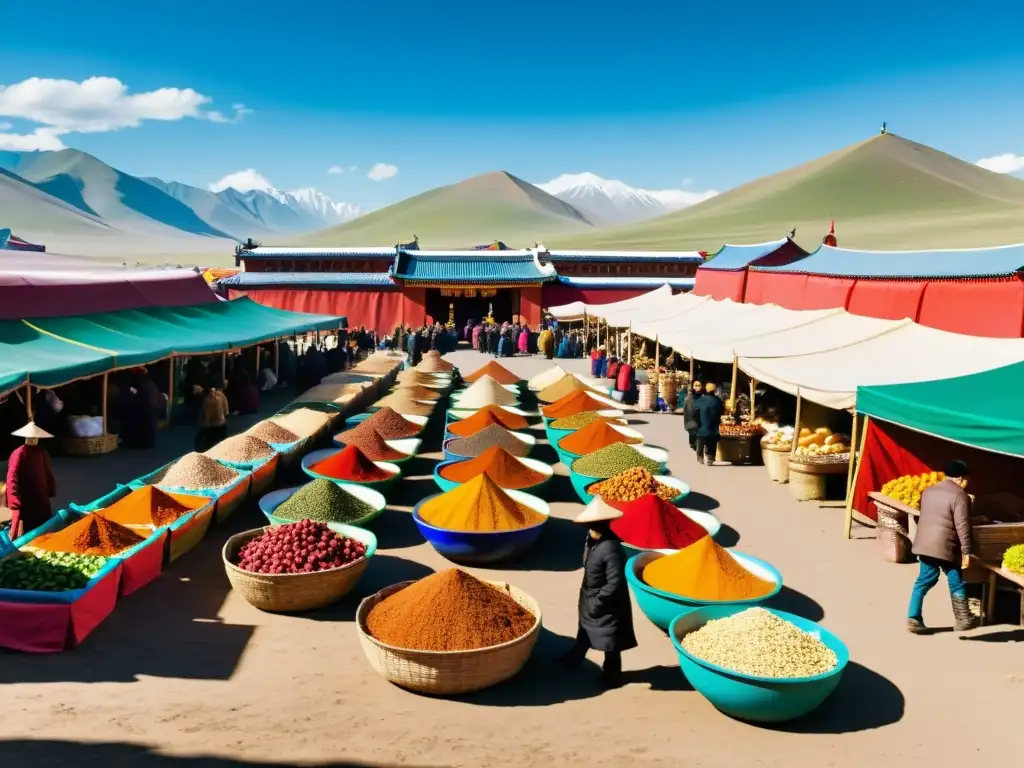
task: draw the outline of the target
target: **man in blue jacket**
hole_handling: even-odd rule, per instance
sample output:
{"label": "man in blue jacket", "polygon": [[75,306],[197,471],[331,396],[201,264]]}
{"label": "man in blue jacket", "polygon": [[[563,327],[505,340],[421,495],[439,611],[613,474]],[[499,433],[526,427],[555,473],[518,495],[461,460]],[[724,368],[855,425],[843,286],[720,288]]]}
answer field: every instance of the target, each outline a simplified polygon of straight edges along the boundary
{"label": "man in blue jacket", "polygon": [[724,412],[724,405],[716,392],[716,385],[708,382],[704,388],[704,393],[694,405],[694,417],[697,422],[697,429],[696,450],[698,462],[710,466],[714,465],[720,433],[720,426],[721,418]]}

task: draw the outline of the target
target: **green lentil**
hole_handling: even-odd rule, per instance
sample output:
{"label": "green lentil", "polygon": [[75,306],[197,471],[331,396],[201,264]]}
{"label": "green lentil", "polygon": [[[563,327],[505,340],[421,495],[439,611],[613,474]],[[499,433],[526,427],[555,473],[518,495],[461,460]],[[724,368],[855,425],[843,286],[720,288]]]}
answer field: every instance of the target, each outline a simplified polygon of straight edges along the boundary
{"label": "green lentil", "polygon": [[554,429],[578,429],[587,426],[595,421],[602,420],[615,421],[600,415],[598,411],[585,411],[573,415],[556,420],[550,423],[550,427]]}
{"label": "green lentil", "polygon": [[37,554],[10,557],[0,562],[0,588],[7,589],[59,592],[80,589],[86,586],[108,561],[107,557],[66,553],[46,552]]}
{"label": "green lentil", "polygon": [[307,519],[317,522],[348,523],[366,516],[375,510],[372,506],[349,493],[330,480],[318,478],[304,486],[278,507],[273,514],[278,517],[290,520],[300,520]]}
{"label": "green lentil", "polygon": [[624,443],[615,443],[590,454],[581,457],[575,460],[571,466],[572,471],[585,476],[605,479],[635,467],[641,467],[654,474],[659,473],[661,469],[659,463],[648,458],[631,446]]}

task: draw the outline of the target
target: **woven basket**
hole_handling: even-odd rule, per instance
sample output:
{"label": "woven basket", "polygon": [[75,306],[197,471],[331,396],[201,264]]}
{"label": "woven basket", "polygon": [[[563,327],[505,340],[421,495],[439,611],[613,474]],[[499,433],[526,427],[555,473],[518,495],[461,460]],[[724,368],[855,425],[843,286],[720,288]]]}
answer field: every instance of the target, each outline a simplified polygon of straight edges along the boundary
{"label": "woven basket", "polygon": [[414,582],[408,581],[390,586],[366,598],[360,603],[356,615],[356,624],[361,646],[372,667],[388,681],[407,689],[431,695],[456,695],[484,689],[505,681],[519,672],[526,663],[539,636],[542,620],[539,604],[528,594],[503,582],[487,582],[501,589],[508,588],[508,593],[515,601],[535,615],[536,621],[530,631],[515,640],[499,645],[477,650],[440,652],[403,649],[383,644],[368,634],[365,618],[377,603]]}
{"label": "woven basket", "polygon": [[653,411],[656,404],[656,391],[653,385],[649,384],[641,384],[637,386],[638,392],[638,401],[636,407],[638,411]]}
{"label": "woven basket", "polygon": [[716,461],[737,464],[753,464],[757,455],[755,448],[756,436],[748,436],[738,437],[724,436],[719,439],[716,455]]}
{"label": "woven basket", "polygon": [[796,501],[818,501],[825,500],[827,491],[826,475],[808,470],[810,465],[790,461],[788,471],[790,489]]}
{"label": "woven basket", "polygon": [[659,395],[663,400],[668,411],[675,411],[677,407],[678,387],[675,377],[671,374],[666,374],[659,379]]}
{"label": "woven basket", "polygon": [[761,443],[761,448],[762,460],[770,479],[774,482],[783,484],[789,482],[789,466],[790,448],[779,448]]}
{"label": "woven basket", "polygon": [[74,456],[92,456],[109,454],[118,448],[118,435],[105,434],[100,436],[90,437],[62,437],[59,442],[59,447],[64,454]]}
{"label": "woven basket", "polygon": [[895,563],[908,563],[914,559],[911,550],[908,528],[909,520],[908,513],[892,509],[876,502],[877,518],[876,538],[883,560]]}
{"label": "woven basket", "polygon": [[299,612],[318,609],[336,602],[351,592],[366,569],[370,558],[363,558],[343,567],[321,572],[293,574],[258,574],[245,571],[233,565],[242,546],[251,540],[263,534],[269,527],[265,527],[233,535],[225,543],[222,554],[225,570],[232,586],[254,607],[269,612]]}

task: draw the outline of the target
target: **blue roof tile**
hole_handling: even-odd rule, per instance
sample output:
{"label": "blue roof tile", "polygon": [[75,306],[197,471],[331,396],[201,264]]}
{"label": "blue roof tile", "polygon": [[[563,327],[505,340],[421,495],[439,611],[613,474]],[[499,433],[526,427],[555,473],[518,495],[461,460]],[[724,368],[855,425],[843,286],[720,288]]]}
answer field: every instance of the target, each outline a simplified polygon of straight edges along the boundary
{"label": "blue roof tile", "polygon": [[705,260],[698,251],[665,252],[653,251],[548,251],[543,254],[552,261],[579,262],[600,262],[609,263],[625,261],[638,262],[701,263]]}
{"label": "blue roof tile", "polygon": [[657,288],[666,284],[675,289],[691,290],[695,283],[695,278],[651,277],[589,277],[585,276],[577,277],[560,276],[558,280],[560,284],[583,289],[598,289],[603,288],[612,289]]}
{"label": "blue roof tile", "polygon": [[319,287],[323,288],[336,287],[397,287],[387,272],[358,273],[306,272],[241,272],[217,281],[217,286],[243,290],[257,288],[284,287],[288,288],[305,287]]}
{"label": "blue roof tile", "polygon": [[999,277],[1012,275],[1024,268],[1024,244],[988,248],[951,250],[894,251],[860,251],[822,245],[808,256],[794,264],[772,267],[752,267],[754,271],[781,272],[838,277],[865,278],[918,278],[922,279]]}
{"label": "blue roof tile", "polygon": [[700,269],[726,271],[736,271],[741,270],[756,261],[776,251],[788,243],[787,238],[781,240],[756,244],[736,245],[726,244],[703,265]]}
{"label": "blue roof tile", "polygon": [[260,246],[250,251],[242,252],[240,259],[290,259],[294,260],[311,259],[370,259],[393,260],[396,254],[396,247],[375,247],[299,248]]}
{"label": "blue roof tile", "polygon": [[527,284],[550,281],[557,277],[554,266],[540,264],[535,254],[528,251],[496,251],[400,251],[395,270],[395,278],[410,282],[496,284]]}

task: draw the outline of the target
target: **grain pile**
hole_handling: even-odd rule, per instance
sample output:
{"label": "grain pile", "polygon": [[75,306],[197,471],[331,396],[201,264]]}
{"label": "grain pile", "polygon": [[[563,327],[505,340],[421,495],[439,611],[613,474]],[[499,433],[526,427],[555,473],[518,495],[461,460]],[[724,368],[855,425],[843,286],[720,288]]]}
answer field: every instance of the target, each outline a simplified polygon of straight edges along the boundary
{"label": "grain pile", "polygon": [[428,351],[423,357],[420,363],[416,366],[416,370],[426,373],[445,373],[453,371],[455,367],[453,364],[445,360],[438,354],[433,354]]}
{"label": "grain pile", "polygon": [[195,452],[187,454],[159,473],[150,482],[155,485],[192,490],[219,489],[230,485],[240,478],[240,473],[222,464],[209,457]]}
{"label": "grain pile", "polygon": [[347,383],[328,383],[324,382],[319,385],[315,386],[301,394],[295,401],[321,401],[331,403],[342,404],[350,402],[360,394],[365,387],[361,384]]}
{"label": "grain pile", "polygon": [[560,366],[556,365],[538,374],[529,380],[527,384],[528,388],[533,391],[539,391],[555,383],[568,373]]}
{"label": "grain pile", "polygon": [[455,438],[447,443],[446,449],[456,456],[465,457],[476,457],[492,446],[500,446],[514,456],[527,456],[531,446],[509,431],[499,425],[495,424],[484,428],[468,437],[462,438]]}
{"label": "grain pile", "polygon": [[483,376],[466,389],[458,394],[455,407],[465,409],[478,409],[490,405],[515,405],[518,401],[518,397],[489,376]]}
{"label": "grain pile", "polygon": [[538,400],[547,403],[554,403],[566,396],[578,391],[589,391],[590,387],[585,384],[577,377],[571,374],[565,374],[562,378],[546,387],[537,394]]}
{"label": "grain pile", "polygon": [[795,678],[815,676],[832,671],[838,664],[837,655],[816,636],[762,608],[754,607],[728,617],[710,621],[699,629],[686,635],[680,643],[689,654],[708,663],[746,675],[769,678]]}
{"label": "grain pile", "polygon": [[247,430],[245,434],[258,438],[270,444],[288,445],[299,441],[301,438],[291,430],[287,429],[272,421],[268,420],[264,420],[259,422]]}
{"label": "grain pile", "polygon": [[333,482],[318,478],[302,487],[275,509],[273,516],[289,520],[301,520],[305,519],[321,522],[349,523],[367,516],[375,511],[372,506],[351,494]]}
{"label": "grain pile", "polygon": [[407,384],[399,384],[394,390],[394,392],[399,392],[415,400],[429,401],[433,402],[441,398],[441,393],[436,390],[428,388],[418,384],[405,383]]}
{"label": "grain pile", "polygon": [[430,651],[461,651],[482,649],[510,642],[530,632],[537,622],[537,617],[513,599],[507,589],[499,589],[459,569],[450,569],[426,577],[389,596],[372,607],[366,617],[366,629],[371,636],[384,644],[399,648]]}
{"label": "grain pile", "polygon": [[654,494],[667,501],[673,500],[680,492],[676,489],[658,481],[652,473],[646,469],[638,467],[634,467],[605,480],[590,485],[586,491],[592,495],[600,496],[607,502],[630,502],[649,494]]}
{"label": "grain pile", "polygon": [[565,430],[573,430],[583,428],[596,421],[604,421],[610,424],[618,426],[627,426],[627,422],[623,419],[614,417],[604,416],[598,411],[583,411],[573,415],[553,420],[549,425],[552,429]]}
{"label": "grain pile", "polygon": [[414,368],[402,370],[398,375],[396,380],[401,384],[408,384],[433,387],[445,386],[446,382],[429,373],[422,372]]}
{"label": "grain pile", "polygon": [[421,401],[411,396],[407,390],[398,389],[375,403],[378,408],[389,408],[398,413],[419,416],[428,416],[432,414],[436,403]]}
{"label": "grain pile", "polygon": [[320,431],[332,421],[332,416],[309,408],[299,408],[289,413],[272,416],[270,420],[290,431],[302,438],[308,438]]}
{"label": "grain pile", "polygon": [[346,446],[355,446],[368,458],[372,461],[382,461],[389,462],[408,458],[408,454],[401,452],[390,446],[375,428],[360,425],[339,434],[334,438]]}
{"label": "grain pile", "polygon": [[606,479],[632,468],[637,467],[645,469],[653,474],[660,471],[661,467],[659,463],[648,458],[631,446],[624,443],[615,443],[590,454],[582,456],[574,461],[570,467],[572,471],[585,476]]}
{"label": "grain pile", "polygon": [[488,363],[469,374],[464,377],[467,382],[473,383],[486,376],[491,378],[503,385],[513,385],[518,383],[520,379],[517,375],[495,361],[489,361]]}
{"label": "grain pile", "polygon": [[245,434],[239,434],[227,438],[205,452],[206,456],[226,462],[237,464],[248,464],[264,460],[274,455],[275,451],[267,442],[251,435]]}
{"label": "grain pile", "polygon": [[374,429],[386,440],[394,440],[415,437],[422,430],[421,426],[402,417],[399,413],[388,407],[383,407],[372,414],[361,422],[359,426]]}

